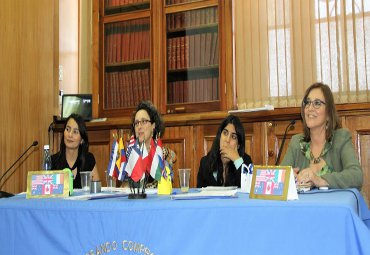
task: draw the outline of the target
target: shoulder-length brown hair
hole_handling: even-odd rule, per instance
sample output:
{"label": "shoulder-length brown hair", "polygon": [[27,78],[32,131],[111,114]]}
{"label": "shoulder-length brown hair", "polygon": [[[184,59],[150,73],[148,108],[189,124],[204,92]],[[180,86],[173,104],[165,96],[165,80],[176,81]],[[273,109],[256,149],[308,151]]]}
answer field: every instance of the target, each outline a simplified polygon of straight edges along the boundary
{"label": "shoulder-length brown hair", "polygon": [[310,130],[307,126],[305,118],[304,109],[305,111],[305,106],[304,102],[306,101],[309,94],[312,90],[317,88],[321,90],[323,94],[325,99],[326,113],[327,117],[326,132],[326,139],[327,141],[331,138],[334,131],[335,130],[341,127],[338,117],[332,92],[329,86],[323,83],[318,82],[311,85],[306,91],[303,98],[301,106],[301,116],[303,121],[304,133],[304,140],[307,142],[311,140],[310,135]]}

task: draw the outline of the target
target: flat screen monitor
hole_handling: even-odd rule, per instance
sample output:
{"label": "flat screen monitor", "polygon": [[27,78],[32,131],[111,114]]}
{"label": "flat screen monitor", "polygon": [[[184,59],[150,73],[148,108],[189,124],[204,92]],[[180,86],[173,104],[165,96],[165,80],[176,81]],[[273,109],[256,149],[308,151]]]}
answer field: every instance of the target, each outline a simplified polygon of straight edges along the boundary
{"label": "flat screen monitor", "polygon": [[81,115],[85,121],[88,121],[92,119],[92,94],[64,94],[62,97],[62,112],[61,116],[62,120],[64,120],[68,118],[72,113],[75,113]]}

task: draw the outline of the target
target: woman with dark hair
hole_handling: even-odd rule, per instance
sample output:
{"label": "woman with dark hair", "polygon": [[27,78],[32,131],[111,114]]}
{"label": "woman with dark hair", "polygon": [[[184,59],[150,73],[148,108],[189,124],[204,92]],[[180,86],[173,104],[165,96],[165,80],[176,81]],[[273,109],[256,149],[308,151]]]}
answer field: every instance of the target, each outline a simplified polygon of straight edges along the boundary
{"label": "woman with dark hair", "polygon": [[140,144],[144,141],[146,146],[147,151],[150,151],[150,146],[151,138],[155,139],[163,136],[164,130],[164,124],[160,114],[154,106],[150,101],[141,101],[137,107],[132,117],[132,133],[136,139],[138,139]]}
{"label": "woman with dark hair", "polygon": [[[162,119],[160,114],[155,107],[150,101],[141,101],[134,112],[132,119],[132,133],[135,139],[137,139],[141,147],[143,143],[149,153],[151,149],[152,139],[156,140],[158,138],[162,137],[164,132],[164,123]],[[146,180],[146,187],[149,188],[149,187],[154,188],[156,187],[157,183],[152,176],[149,176],[149,179]]]}
{"label": "woman with dark hair", "polygon": [[83,119],[80,115],[76,114],[71,114],[67,119],[64,127],[64,131],[61,140],[60,147],[60,151],[51,157],[52,161],[52,169],[56,170],[60,170],[66,168],[70,168],[74,176],[74,180],[73,185],[74,188],[81,188],[81,179],[80,172],[85,171],[91,171],[91,176],[92,180],[99,180],[99,177],[96,165],[96,162],[93,154],[89,152],[89,143],[87,133],[87,129],[85,123]]}
{"label": "woman with dark hair", "polygon": [[281,164],[291,166],[295,169],[298,185],[314,187],[345,188],[356,188],[361,189],[363,181],[363,173],[352,143],[351,133],[347,129],[342,129],[336,111],[333,95],[329,86],[322,83],[313,83],[306,91],[302,101],[301,114],[303,123],[304,133],[293,136],[287,150],[287,152]]}
{"label": "woman with dark hair", "polygon": [[225,118],[219,127],[217,134],[213,142],[211,149],[206,156],[201,158],[197,179],[197,187],[199,188],[209,186],[241,186],[241,167],[244,162],[247,166],[252,163],[250,156],[245,153],[245,133],[244,128],[238,117],[230,115]]}

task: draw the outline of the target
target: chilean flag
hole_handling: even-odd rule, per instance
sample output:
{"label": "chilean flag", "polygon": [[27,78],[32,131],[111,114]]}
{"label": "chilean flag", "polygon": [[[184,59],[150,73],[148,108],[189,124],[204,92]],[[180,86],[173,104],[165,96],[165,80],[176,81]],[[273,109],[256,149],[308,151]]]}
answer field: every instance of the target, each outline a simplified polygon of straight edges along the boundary
{"label": "chilean flag", "polygon": [[130,176],[132,180],[136,182],[140,180],[142,177],[144,172],[144,168],[142,156],[140,150],[139,145],[136,139],[132,136],[128,147],[126,155],[127,159],[127,164],[125,170],[129,177]]}

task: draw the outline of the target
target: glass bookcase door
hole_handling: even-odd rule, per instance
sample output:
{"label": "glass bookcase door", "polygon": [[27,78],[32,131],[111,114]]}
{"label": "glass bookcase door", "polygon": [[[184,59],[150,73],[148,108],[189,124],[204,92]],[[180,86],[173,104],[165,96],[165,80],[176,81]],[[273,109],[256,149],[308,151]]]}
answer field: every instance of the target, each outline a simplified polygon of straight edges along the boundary
{"label": "glass bookcase door", "polygon": [[[218,6],[210,7],[168,14],[166,15],[167,57],[167,112],[170,113],[193,111],[218,110],[220,105],[219,84],[219,43]],[[200,105],[196,106],[197,103],[205,104],[205,108]]]}
{"label": "glass bookcase door", "polygon": [[135,107],[142,100],[151,100],[150,65],[150,18],[143,18],[124,21],[120,22],[108,23],[104,25],[104,79],[104,110],[111,110],[129,108]]}

